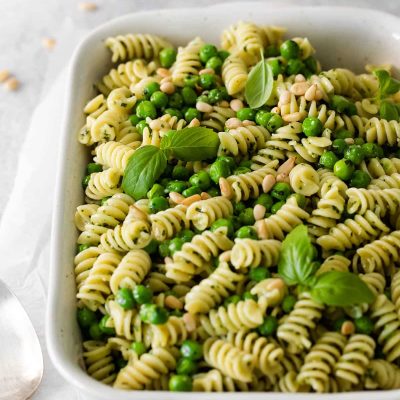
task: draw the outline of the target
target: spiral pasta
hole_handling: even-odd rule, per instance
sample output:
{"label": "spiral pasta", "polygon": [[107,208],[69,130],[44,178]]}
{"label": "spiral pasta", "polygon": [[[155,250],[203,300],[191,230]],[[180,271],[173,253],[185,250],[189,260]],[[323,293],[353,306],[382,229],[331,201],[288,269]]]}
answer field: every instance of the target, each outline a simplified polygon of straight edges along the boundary
{"label": "spiral pasta", "polygon": [[376,158],[371,158],[367,164],[364,160],[361,164],[361,168],[360,169],[369,174],[371,178],[378,178],[384,175],[391,175],[395,173],[400,173],[400,158],[384,158],[380,159]]}
{"label": "spiral pasta", "polygon": [[380,119],[376,117],[374,117],[366,121],[364,134],[359,136],[364,138],[368,142],[372,143],[374,142],[380,145],[386,144],[390,146],[395,146],[399,144],[400,140],[400,123],[394,120],[388,121],[384,119]]}
{"label": "spiral pasta", "polygon": [[244,88],[246,84],[248,76],[248,70],[245,62],[238,56],[232,53],[231,55],[227,57],[222,66],[222,78],[226,88],[229,95],[233,95],[241,92]]}
{"label": "spiral pasta", "polygon": [[240,381],[224,375],[217,369],[212,369],[207,372],[194,375],[193,380],[193,390],[197,392],[221,392],[225,391],[229,392],[242,391],[247,391],[251,389],[251,385],[247,383]]}
{"label": "spiral pasta", "polygon": [[297,164],[290,172],[289,176],[291,188],[297,193],[302,194],[306,196],[310,196],[318,192],[319,188],[319,175],[310,165],[306,164]]}
{"label": "spiral pasta", "polygon": [[87,369],[88,374],[93,377],[93,378],[106,384],[112,384],[114,381],[116,376],[115,369],[116,369],[113,360],[110,347],[105,343],[98,341],[90,340],[83,343],[84,352],[83,355]]}
{"label": "spiral pasta", "polygon": [[100,254],[102,254],[101,250],[97,247],[90,247],[76,255],[74,261],[75,267],[74,272],[77,287],[78,291],[88,276],[96,261]]}
{"label": "spiral pasta", "polygon": [[223,107],[218,105],[214,105],[212,111],[203,115],[203,120],[200,122],[201,126],[205,126],[218,132],[223,131],[225,126],[226,121],[230,118],[233,118],[236,114],[231,108],[227,107]]}
{"label": "spiral pasta", "polygon": [[152,326],[152,347],[165,347],[172,346],[177,344],[181,344],[188,336],[188,332],[185,324],[182,318],[171,316],[165,324],[157,325]]}
{"label": "spiral pasta", "polygon": [[202,231],[209,227],[218,219],[223,218],[227,218],[233,214],[233,208],[232,204],[229,200],[222,196],[218,196],[205,200],[201,200],[193,203],[187,208],[186,215],[186,219],[191,222],[196,229]]}
{"label": "spiral pasta", "polygon": [[96,154],[95,161],[100,164],[108,168],[112,168],[118,170],[122,174],[124,171],[130,158],[134,152],[133,149],[123,144],[114,141],[110,141],[96,147],[95,152]]}
{"label": "spiral pasta", "polygon": [[238,349],[227,341],[215,338],[208,338],[204,344],[204,357],[207,363],[213,367],[216,368],[226,375],[234,379],[236,379],[242,382],[252,382],[252,373],[253,357],[252,355]]}
{"label": "spiral pasta", "polygon": [[171,238],[182,230],[189,228],[190,222],[186,216],[187,210],[187,206],[183,205],[178,205],[165,211],[161,211],[155,214],[150,215],[151,227],[151,231],[152,235],[156,240],[161,241]]}
{"label": "spiral pasta", "polygon": [[316,273],[316,275],[319,275],[326,272],[332,271],[347,272],[351,263],[351,261],[347,258],[341,255],[337,254],[338,255],[333,255],[329,257],[322,263],[320,267]]}
{"label": "spiral pasta", "polygon": [[391,175],[384,175],[376,179],[373,179],[370,183],[367,188],[369,190],[373,190],[394,189],[400,189],[400,174],[396,173],[395,173]]}
{"label": "spiral pasta", "polygon": [[119,185],[121,176],[120,171],[114,168],[110,168],[106,170],[101,172],[91,174],[85,193],[88,198],[94,200],[100,200],[105,197],[108,197],[121,192]]}
{"label": "spiral pasta", "polygon": [[391,298],[396,308],[397,313],[400,317],[400,272],[398,271],[392,276],[391,289]]}
{"label": "spiral pasta", "polygon": [[396,389],[400,388],[400,369],[393,364],[381,359],[376,359],[371,361],[368,367],[367,372],[367,377],[365,383],[365,387],[368,389],[380,389],[387,390]]}

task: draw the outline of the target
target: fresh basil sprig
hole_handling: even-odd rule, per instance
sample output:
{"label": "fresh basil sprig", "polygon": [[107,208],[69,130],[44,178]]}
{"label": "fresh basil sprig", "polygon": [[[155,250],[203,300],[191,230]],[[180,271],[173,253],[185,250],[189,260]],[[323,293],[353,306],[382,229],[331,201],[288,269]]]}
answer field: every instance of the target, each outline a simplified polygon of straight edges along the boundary
{"label": "fresh basil sprig", "polygon": [[373,73],[378,79],[379,83],[379,90],[380,98],[384,98],[390,95],[397,93],[400,89],[400,81],[396,79],[391,77],[388,71],[384,70],[381,70],[377,69],[379,70],[374,70]]}
{"label": "fresh basil sprig", "polygon": [[122,190],[136,200],[143,198],[165,169],[167,165],[167,157],[171,156],[177,159],[185,161],[199,161],[208,159],[216,156],[219,144],[219,139],[217,133],[208,128],[200,127],[193,127],[171,132],[161,140],[160,148],[150,145],[142,147],[135,151],[130,158],[125,171],[122,183]]}
{"label": "fresh basil sprig", "polygon": [[258,108],[264,105],[268,100],[271,95],[273,88],[273,74],[271,66],[267,63],[264,59],[263,53],[261,51],[261,59],[252,69],[249,74],[248,79],[246,83],[245,90],[245,98],[247,102],[251,108]]}
{"label": "fresh basil sprig", "polygon": [[278,273],[288,285],[302,285],[309,289],[313,299],[327,305],[346,307],[363,303],[369,303],[373,301],[374,295],[368,287],[357,275],[347,272],[330,271],[317,276],[315,274],[319,267],[319,263],[315,261],[316,251],[310,240],[307,227],[303,225],[299,225],[288,234],[282,243],[280,258],[278,264]]}
{"label": "fresh basil sprig", "polygon": [[399,119],[399,112],[397,108],[394,104],[387,101],[382,101],[379,108],[380,118],[389,121],[393,120],[398,121]]}

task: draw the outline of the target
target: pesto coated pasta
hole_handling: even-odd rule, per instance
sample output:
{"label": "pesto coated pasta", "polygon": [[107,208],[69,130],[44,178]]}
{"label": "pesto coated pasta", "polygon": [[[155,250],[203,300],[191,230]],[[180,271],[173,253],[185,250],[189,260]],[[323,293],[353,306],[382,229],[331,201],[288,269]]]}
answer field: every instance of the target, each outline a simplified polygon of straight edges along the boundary
{"label": "pesto coated pasta", "polygon": [[77,136],[91,158],[82,182],[85,203],[77,207],[74,219],[78,234],[74,270],[77,292],[77,318],[83,337],[83,356],[86,372],[94,379],[119,389],[215,392],[258,391],[330,393],[347,391],[400,389],[400,102],[400,82],[390,75],[390,68],[366,67],[367,73],[358,74],[346,68],[327,68],[315,58],[316,51],[308,37],[293,37],[281,26],[260,26],[249,21],[240,21],[222,31],[220,47],[205,43],[200,36],[176,47],[166,38],[148,33],[130,33],[105,39],[113,67],[94,83],[95,92],[84,108],[85,121]]}

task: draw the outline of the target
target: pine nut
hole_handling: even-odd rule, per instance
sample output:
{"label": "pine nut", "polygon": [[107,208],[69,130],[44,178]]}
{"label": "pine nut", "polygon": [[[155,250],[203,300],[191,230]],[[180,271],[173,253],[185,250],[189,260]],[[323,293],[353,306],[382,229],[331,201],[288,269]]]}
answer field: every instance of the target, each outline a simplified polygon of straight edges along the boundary
{"label": "pine nut", "polygon": [[180,194],[181,193],[175,192],[170,192],[169,194],[169,198],[176,204],[181,204],[185,198],[185,197]]}
{"label": "pine nut", "polygon": [[291,157],[283,163],[277,170],[277,174],[284,173],[288,175],[295,165],[296,162],[296,158],[295,157]]}
{"label": "pine nut", "polygon": [[215,73],[214,69],[210,68],[206,68],[204,69],[203,69],[199,71],[199,75],[206,74],[215,74]]}
{"label": "pine nut", "polygon": [[170,76],[170,71],[168,69],[164,68],[158,68],[156,71],[157,75],[158,75],[162,78],[166,78]]}
{"label": "pine nut", "polygon": [[4,69],[5,70],[0,70],[0,83],[5,82],[9,77],[10,79],[10,72],[8,70]]}
{"label": "pine nut", "polygon": [[284,281],[280,278],[270,278],[265,286],[265,289],[269,291],[271,290],[277,289],[279,290],[284,288],[285,286],[285,285]]}
{"label": "pine nut", "polygon": [[242,121],[241,121],[237,118],[230,118],[225,122],[225,126],[229,129],[236,129],[242,126]]}
{"label": "pine nut", "polygon": [[268,230],[268,229],[264,221],[265,220],[260,220],[255,223],[255,227],[257,231],[258,237],[261,239],[269,239]]}
{"label": "pine nut", "polygon": [[318,101],[322,99],[324,95],[323,96],[323,92],[319,89],[316,90],[315,100]]}
{"label": "pine nut", "polygon": [[219,261],[224,262],[229,262],[230,260],[232,251],[231,250],[227,250],[229,251],[226,251],[220,254],[219,259]]}
{"label": "pine nut", "polygon": [[165,299],[165,305],[170,308],[175,309],[183,309],[183,304],[179,299],[174,296],[170,295],[168,295]]}
{"label": "pine nut", "polygon": [[184,206],[188,206],[192,204],[194,204],[193,203],[201,200],[201,196],[198,194],[196,194],[184,199],[181,204],[186,205]]}
{"label": "pine nut", "polygon": [[263,219],[265,215],[266,211],[266,207],[260,204],[256,204],[254,207],[253,211],[254,219],[257,221]]}
{"label": "pine nut", "polygon": [[175,85],[171,82],[165,82],[160,86],[160,90],[165,93],[168,94],[173,94],[175,91]]}
{"label": "pine nut", "polygon": [[285,105],[290,103],[290,92],[287,90],[286,90],[280,95],[279,100],[279,104],[280,106]]}
{"label": "pine nut", "polygon": [[196,118],[195,118],[189,123],[188,127],[196,127],[200,126],[200,121]]}
{"label": "pine nut", "polygon": [[196,330],[197,325],[195,317],[191,314],[189,313],[185,313],[182,318],[184,323],[185,323],[187,331],[190,332],[192,332]]}
{"label": "pine nut", "polygon": [[210,194],[206,192],[202,192],[200,195],[202,200],[206,200],[211,198]]}
{"label": "pine nut", "polygon": [[167,264],[173,263],[173,259],[170,257],[165,257],[164,259],[164,263]]}
{"label": "pine nut", "polygon": [[249,120],[245,120],[242,122],[243,126],[254,126],[257,124],[253,121]]}
{"label": "pine nut", "polygon": [[228,108],[229,107],[229,103],[225,100],[223,100],[219,102],[218,101],[217,106],[224,108]]}
{"label": "pine nut", "polygon": [[352,321],[346,321],[342,324],[341,329],[341,334],[346,335],[344,336],[352,335],[355,331],[355,326]]}
{"label": "pine nut", "polygon": [[350,145],[354,144],[354,138],[345,138],[345,140],[346,144]]}
{"label": "pine nut", "polygon": [[294,84],[293,84],[290,89],[290,92],[294,94],[296,96],[303,96],[309,87],[309,83],[307,82],[299,82]]}
{"label": "pine nut", "polygon": [[285,173],[282,173],[277,175],[276,180],[278,182],[283,182],[288,183],[290,182],[289,175]]}
{"label": "pine nut", "polygon": [[233,99],[232,101],[231,99],[230,105],[231,109],[236,112],[243,108],[244,106],[242,100],[238,99]]}
{"label": "pine nut", "polygon": [[300,74],[298,74],[295,76],[295,80],[296,84],[298,82],[304,82],[306,81],[306,77],[305,79],[304,75]]}
{"label": "pine nut", "polygon": [[149,127],[153,130],[160,130],[162,128],[161,121],[158,119],[154,119],[156,120],[151,120],[151,121],[147,123],[149,123]]}
{"label": "pine nut", "polygon": [[14,77],[10,77],[12,78],[7,79],[4,84],[5,88],[9,91],[14,91],[18,89],[20,85],[20,82]]}
{"label": "pine nut", "polygon": [[281,110],[280,111],[280,107],[276,106],[277,107],[273,107],[271,110],[272,113],[280,114]]}
{"label": "pine nut", "polygon": [[306,91],[304,96],[307,101],[311,101],[315,100],[316,93],[317,89],[317,85],[315,84],[314,84]]}
{"label": "pine nut", "polygon": [[196,109],[201,112],[208,113],[212,112],[213,111],[213,107],[209,104],[200,101],[196,103]]}
{"label": "pine nut", "polygon": [[264,193],[268,193],[272,188],[275,185],[276,181],[275,177],[271,174],[269,174],[265,176],[262,182],[262,188]]}
{"label": "pine nut", "polygon": [[301,120],[303,116],[303,112],[295,112],[293,113],[284,115],[282,118],[285,122],[297,122]]}
{"label": "pine nut", "polygon": [[233,192],[231,187],[229,183],[225,178],[221,177],[219,180],[220,191],[221,191],[222,196],[226,197],[229,199],[233,196]]}
{"label": "pine nut", "polygon": [[97,9],[97,5],[95,3],[91,2],[82,2],[80,3],[79,4],[79,9],[83,11],[93,11]]}

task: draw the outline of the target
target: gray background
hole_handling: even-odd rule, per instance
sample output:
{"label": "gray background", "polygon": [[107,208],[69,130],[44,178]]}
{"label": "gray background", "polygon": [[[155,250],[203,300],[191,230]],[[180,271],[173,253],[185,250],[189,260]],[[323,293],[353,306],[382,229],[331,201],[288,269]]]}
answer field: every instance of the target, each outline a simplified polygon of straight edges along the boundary
{"label": "gray background", "polygon": [[[7,92],[0,86],[0,217],[13,185],[19,151],[29,125],[31,114],[43,94],[65,64],[71,51],[79,39],[79,34],[69,38],[62,34],[64,25],[73,26],[76,32],[88,30],[114,17],[137,11],[159,8],[202,6],[225,2],[216,0],[146,0],[92,0],[99,5],[96,12],[83,12],[78,9],[79,0],[0,0],[0,70],[6,68],[13,72],[21,82],[22,86],[18,92]],[[334,1],[324,0],[297,0],[296,5],[347,5],[374,8],[400,15],[400,0],[355,0],[351,1],[339,0]],[[41,41],[42,37],[53,37],[58,40],[56,51],[50,52],[42,47]],[[272,3],[268,0],[264,0],[266,7]],[[58,134],[58,127],[54,127],[54,134]]]}

